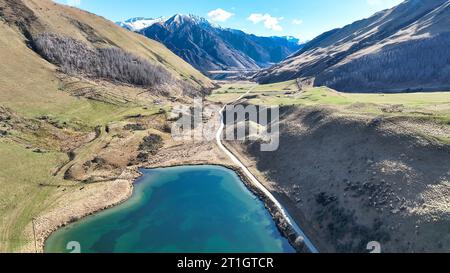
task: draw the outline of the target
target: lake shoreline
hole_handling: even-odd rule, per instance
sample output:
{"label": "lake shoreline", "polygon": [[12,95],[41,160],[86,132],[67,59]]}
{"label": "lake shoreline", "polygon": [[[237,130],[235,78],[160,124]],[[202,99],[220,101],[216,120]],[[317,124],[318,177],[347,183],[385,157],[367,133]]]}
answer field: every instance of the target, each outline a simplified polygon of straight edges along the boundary
{"label": "lake shoreline", "polygon": [[234,171],[240,178],[240,179],[249,190],[262,201],[266,209],[270,214],[282,236],[286,238],[290,244],[296,251],[298,253],[310,253],[310,252],[306,245],[302,240],[298,240],[298,235],[292,227],[285,218],[279,209],[278,206],[255,185],[254,185],[240,169],[233,166],[223,166],[229,169]]}
{"label": "lake shoreline", "polygon": [[[76,206],[70,209],[65,208],[61,209],[58,209],[35,220],[37,227],[36,229],[41,231],[36,234],[36,253],[45,253],[45,244],[48,238],[55,232],[82,219],[96,214],[124,203],[130,199],[133,194],[134,184],[142,175],[138,167],[133,167],[126,170],[123,174],[130,177],[122,179],[118,179],[108,183],[120,183],[129,187],[121,187],[118,191],[114,191],[114,196],[109,196],[105,199],[100,201],[95,201],[94,198],[87,200],[94,203],[94,207],[89,210],[89,206],[85,207]],[[32,247],[34,251],[34,246],[27,245],[25,249],[29,252],[35,252],[30,250]]]}
{"label": "lake shoreline", "polygon": [[[174,164],[158,166],[154,166],[147,164],[142,164],[138,166],[134,166],[127,169],[122,175],[126,177],[110,183],[125,182],[129,185],[128,190],[116,193],[116,200],[109,202],[111,199],[107,198],[107,202],[97,202],[95,209],[89,210],[84,209],[74,213],[76,215],[71,215],[58,212],[59,217],[53,219],[53,221],[47,222],[48,227],[38,234],[36,234],[37,252],[41,253],[45,253],[45,244],[48,238],[55,232],[86,217],[92,216],[103,211],[122,204],[130,199],[134,192],[134,184],[142,177],[143,173],[138,170],[143,169],[152,169],[180,167],[199,166],[218,166],[226,168],[234,172],[239,178],[246,188],[258,198],[264,204],[265,208],[270,215],[281,235],[288,240],[289,244],[295,249],[297,253],[309,253],[309,251],[304,243],[298,240],[297,235],[278,210],[277,206],[263,193],[254,185],[249,180],[243,172],[237,167],[228,164],[208,163],[195,163],[191,164]],[[47,218],[45,216],[39,219]]]}

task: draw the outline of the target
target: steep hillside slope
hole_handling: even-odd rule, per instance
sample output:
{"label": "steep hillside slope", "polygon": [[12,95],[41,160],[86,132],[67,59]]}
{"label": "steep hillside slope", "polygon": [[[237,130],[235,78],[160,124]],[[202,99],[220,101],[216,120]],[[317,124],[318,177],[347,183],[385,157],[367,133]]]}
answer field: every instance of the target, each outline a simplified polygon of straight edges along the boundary
{"label": "steep hillside slope", "polygon": [[[256,70],[262,67],[266,67],[272,64],[280,61],[298,50],[301,46],[294,40],[283,37],[259,37],[254,35],[250,35],[238,30],[226,29],[213,25],[205,19],[200,17],[189,15],[180,15],[178,14],[166,20],[157,20],[148,27],[138,31],[148,37],[164,43],[171,50],[198,69],[205,72],[215,70]],[[129,28],[127,23],[120,23],[126,27]]]}
{"label": "steep hillside slope", "polygon": [[169,70],[178,78],[185,80],[198,87],[211,87],[211,82],[204,76],[167,49],[167,48],[159,43],[146,38],[124,30],[113,23],[103,18],[87,12],[78,9],[56,4],[52,1],[46,0],[29,0],[20,1],[2,0],[0,3],[2,9],[1,13],[4,20],[10,26],[18,26],[29,40],[41,33],[56,33],[63,36],[67,36],[95,47],[117,47],[153,62],[159,63]]}
{"label": "steep hillside slope", "polygon": [[[85,214],[110,206],[123,200],[130,192],[129,182],[117,180],[129,166],[133,166],[148,157],[151,151],[141,149],[142,143],[148,135],[167,135],[168,123],[165,112],[174,105],[172,101],[187,101],[191,91],[199,95],[213,86],[210,80],[158,42],[128,31],[103,18],[75,8],[59,5],[49,0],[0,0],[0,191],[0,252],[35,251],[31,222],[51,210],[69,208],[65,217],[70,220],[79,203]],[[147,74],[154,68],[161,69],[166,78],[158,77],[148,82],[139,79],[150,79]],[[40,230],[37,222],[36,233],[45,233],[49,230]],[[118,65],[107,69],[112,64]],[[139,74],[142,68],[145,73]]]}
{"label": "steep hillside slope", "polygon": [[450,30],[448,26],[450,19],[450,0],[408,0],[393,8],[380,12],[367,19],[356,22],[341,29],[336,29],[323,34],[310,42],[302,49],[283,62],[259,73],[256,77],[260,82],[274,82],[297,78],[313,78],[315,86],[326,85],[340,91],[362,92],[434,90],[450,90],[450,80],[449,76],[450,60],[448,49],[450,44]]}
{"label": "steep hillside slope", "polygon": [[383,253],[450,252],[450,209],[449,205],[450,179],[450,146],[417,133],[418,128],[428,133],[432,130],[441,130],[448,137],[450,133],[450,127],[435,124],[429,121],[405,117],[385,119],[345,113],[334,107],[302,106],[281,108],[280,135],[280,148],[273,152],[260,152],[261,141],[233,142],[228,143],[255,173],[260,173],[261,177],[288,209],[291,214],[312,238],[322,252],[351,252],[366,253],[368,242],[379,241]]}

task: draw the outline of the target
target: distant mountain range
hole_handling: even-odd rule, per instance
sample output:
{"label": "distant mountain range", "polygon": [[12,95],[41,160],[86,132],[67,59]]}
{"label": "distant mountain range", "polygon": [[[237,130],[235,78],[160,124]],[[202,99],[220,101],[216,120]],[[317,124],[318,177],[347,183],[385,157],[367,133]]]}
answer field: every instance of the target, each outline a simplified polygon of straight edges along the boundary
{"label": "distant mountain range", "polygon": [[328,86],[341,91],[358,92],[390,92],[441,90],[450,90],[450,0],[408,0],[393,8],[379,12],[367,19],[361,20],[347,26],[324,33],[308,43],[300,50],[282,62],[258,73],[255,78],[262,83],[276,82],[298,78],[307,78],[317,86]]}
{"label": "distant mountain range", "polygon": [[117,24],[132,31],[138,32],[148,37],[164,44],[176,54],[201,71],[205,72],[209,71],[226,70],[257,70],[268,67],[283,60],[290,55],[298,51],[302,46],[297,38],[291,37],[260,37],[243,32],[239,30],[223,28],[210,22],[204,18],[192,15],[184,15],[178,14],[168,18],[159,18],[155,19],[145,18],[134,18]]}
{"label": "distant mountain range", "polygon": [[122,22],[117,22],[118,25],[129,30],[138,32],[139,31],[152,25],[155,23],[161,22],[165,20],[165,18],[164,17],[156,18],[156,19],[141,17],[135,17],[137,18],[132,18]]}

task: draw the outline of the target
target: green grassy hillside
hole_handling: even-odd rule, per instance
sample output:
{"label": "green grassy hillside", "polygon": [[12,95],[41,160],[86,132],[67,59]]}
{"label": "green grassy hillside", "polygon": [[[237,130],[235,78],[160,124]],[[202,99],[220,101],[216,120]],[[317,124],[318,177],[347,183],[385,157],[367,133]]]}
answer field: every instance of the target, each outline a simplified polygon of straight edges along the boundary
{"label": "green grassy hillside", "polygon": [[[33,51],[31,37],[46,32],[70,37],[82,42],[93,48],[118,47],[150,62],[162,65],[180,82],[184,81],[195,89],[211,89],[213,85],[210,80],[174,54],[161,44],[121,28],[106,19],[75,8],[59,5],[49,0],[0,0],[0,199],[0,252],[22,251],[25,246],[32,244],[31,221],[63,203],[80,199],[79,192],[86,187],[108,187],[100,183],[87,186],[86,181],[99,181],[113,179],[135,160],[138,154],[139,144],[148,133],[164,134],[163,129],[166,124],[164,109],[170,108],[173,100],[184,100],[180,86],[166,86],[168,93],[100,80],[87,78],[82,75],[66,75]],[[127,124],[142,123],[143,131],[135,131],[124,129]],[[85,166],[101,157],[102,165],[89,170]]]}
{"label": "green grassy hillside", "polygon": [[[271,105],[288,106],[293,105],[315,107],[313,106],[328,107],[332,107],[340,110],[341,114],[358,115],[366,115],[374,117],[391,118],[401,118],[408,119],[415,122],[430,122],[439,126],[443,126],[446,130],[450,129],[450,92],[407,93],[399,94],[376,94],[342,93],[326,87],[307,87],[300,91],[294,80],[285,82],[257,86],[248,96],[247,102],[258,105]],[[232,101],[248,91],[255,84],[251,83],[241,83],[237,84],[227,84],[216,90],[207,98],[211,101],[225,103]],[[443,134],[434,135],[435,130],[427,129],[430,135],[438,140],[450,145],[450,137]]]}

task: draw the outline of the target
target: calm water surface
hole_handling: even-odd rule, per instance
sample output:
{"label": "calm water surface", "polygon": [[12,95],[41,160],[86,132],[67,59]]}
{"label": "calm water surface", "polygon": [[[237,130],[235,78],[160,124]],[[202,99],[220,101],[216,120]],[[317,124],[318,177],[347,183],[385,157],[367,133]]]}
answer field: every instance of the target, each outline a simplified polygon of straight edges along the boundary
{"label": "calm water surface", "polygon": [[54,233],[46,242],[46,252],[71,252],[66,249],[68,243],[74,241],[80,244],[82,253],[121,253],[125,252],[140,253],[190,253],[194,252],[207,253],[240,253],[244,252],[271,253],[294,252],[293,249],[277,229],[273,220],[260,200],[245,187],[235,172],[220,166],[186,166],[160,169],[142,170],[145,175],[136,182],[133,197],[121,205],[86,218]]}

